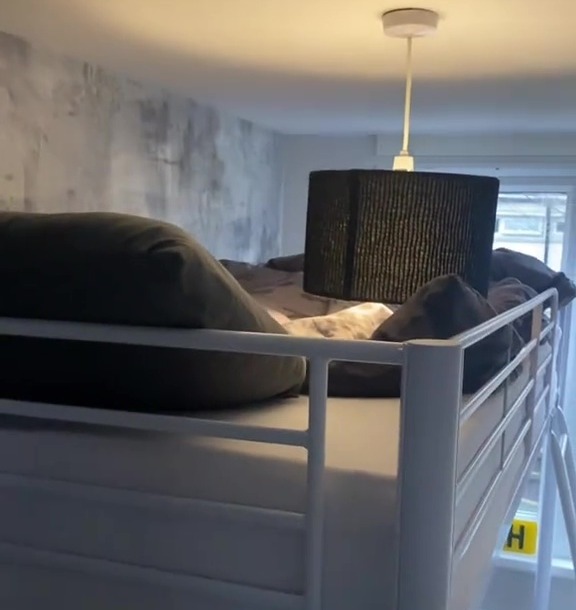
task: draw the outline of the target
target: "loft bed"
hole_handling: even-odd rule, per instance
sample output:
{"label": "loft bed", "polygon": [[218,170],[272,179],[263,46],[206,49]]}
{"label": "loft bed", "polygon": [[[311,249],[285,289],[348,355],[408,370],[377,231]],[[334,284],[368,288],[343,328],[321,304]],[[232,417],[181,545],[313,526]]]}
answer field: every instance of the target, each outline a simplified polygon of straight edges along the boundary
{"label": "loft bed", "polygon": [[[347,340],[291,336],[260,309],[220,265],[174,228],[152,222],[108,215],[36,218],[0,213],[0,272],[4,287],[0,307],[0,599],[11,610],[47,605],[62,608],[142,610],[193,608],[197,610],[460,610],[470,608],[482,589],[494,549],[502,545],[526,479],[557,417],[555,363],[558,328],[558,290],[550,289],[481,323],[460,319],[462,331],[436,337],[399,340]],[[400,372],[398,392],[374,396],[335,396],[331,385],[338,362],[369,364],[378,371]],[[453,296],[451,313],[458,319],[465,308],[482,299],[452,280],[441,285]],[[506,329],[526,330],[521,345],[491,341]],[[469,392],[471,362],[491,372]],[[304,358],[308,361],[307,396],[293,391],[303,380]],[[507,357],[494,366],[494,346],[504,347]],[[569,451],[565,433],[556,442],[562,456]],[[570,480],[574,470],[557,469]]]}
{"label": "loft bed", "polygon": [[[180,600],[173,607],[256,609],[296,608],[432,610],[468,608],[472,602],[521,492],[550,426],[555,393],[553,349],[557,294],[550,291],[451,340],[383,344],[204,330],[182,330],[7,319],[0,320],[0,334],[96,342],[159,345],[172,348],[297,355],[310,359],[310,398],[286,399],[261,410],[202,416],[153,414],[1,400],[0,555],[4,564],[3,596],[10,608],[23,608],[33,600],[57,600],[60,608],[95,607],[107,598],[106,608],[158,608],[160,599]],[[529,313],[532,317],[533,337],[517,356],[474,395],[462,396],[462,372],[466,350],[500,328]],[[344,360],[398,364],[403,372],[401,400],[331,399],[326,394],[329,360]],[[551,303],[549,322],[542,326],[543,303]],[[286,449],[302,447],[307,455],[294,458]],[[512,381],[512,373],[523,364],[523,373]],[[202,476],[216,477],[220,480],[206,483]],[[238,444],[259,444],[253,451]]]}

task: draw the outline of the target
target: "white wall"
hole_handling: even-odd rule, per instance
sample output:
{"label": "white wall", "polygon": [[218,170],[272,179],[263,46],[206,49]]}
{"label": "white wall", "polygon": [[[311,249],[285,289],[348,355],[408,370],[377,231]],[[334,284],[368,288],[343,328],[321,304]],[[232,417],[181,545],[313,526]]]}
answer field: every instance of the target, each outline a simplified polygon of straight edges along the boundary
{"label": "white wall", "polygon": [[195,236],[216,256],[256,262],[277,255],[280,249],[281,187],[278,149],[276,134],[151,85],[141,84],[98,67],[32,46],[22,39],[0,32],[0,210],[36,212],[75,212],[114,211],[153,217],[178,224]]}
{"label": "white wall", "polygon": [[[535,176],[576,176],[576,135],[542,135],[534,136],[515,134],[500,137],[456,136],[444,137],[438,136],[414,137],[411,148],[416,158],[416,169],[429,170],[450,168],[451,171],[478,172],[500,176],[518,176],[527,181]],[[308,176],[311,171],[326,169],[348,169],[391,168],[394,154],[398,151],[401,139],[398,135],[377,137],[371,136],[332,137],[328,136],[283,136],[280,141],[283,176],[284,201],[282,247],[284,255],[303,252],[307,199]]]}

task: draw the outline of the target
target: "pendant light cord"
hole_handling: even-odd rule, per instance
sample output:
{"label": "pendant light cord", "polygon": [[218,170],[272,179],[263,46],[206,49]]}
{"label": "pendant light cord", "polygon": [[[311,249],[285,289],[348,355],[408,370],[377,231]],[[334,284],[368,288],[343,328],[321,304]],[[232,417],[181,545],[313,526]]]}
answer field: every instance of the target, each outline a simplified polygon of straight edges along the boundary
{"label": "pendant light cord", "polygon": [[410,120],[411,112],[412,80],[412,74],[413,70],[412,61],[412,37],[407,37],[407,44],[406,69],[405,109],[404,107],[404,120],[403,141],[401,155],[409,155]]}

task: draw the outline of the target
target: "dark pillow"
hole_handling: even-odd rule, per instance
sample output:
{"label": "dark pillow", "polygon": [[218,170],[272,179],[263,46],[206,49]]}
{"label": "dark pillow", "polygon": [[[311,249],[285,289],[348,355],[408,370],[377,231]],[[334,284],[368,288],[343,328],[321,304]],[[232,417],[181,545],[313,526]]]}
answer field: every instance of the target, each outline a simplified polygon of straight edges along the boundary
{"label": "dark pillow", "polygon": [[[488,301],[454,274],[434,279],[419,290],[374,332],[372,340],[402,342],[414,339],[447,339],[484,322],[495,316],[495,311]],[[334,362],[331,366],[329,380],[329,391],[330,395],[351,396],[394,397],[400,395],[401,371],[398,366],[340,362]],[[465,356],[463,387],[465,393],[476,391],[508,362],[508,351],[512,348],[513,329],[507,326],[468,349]]]}
{"label": "dark pillow", "polygon": [[304,253],[301,254],[291,255],[269,259],[266,264],[267,267],[281,271],[294,272],[302,272],[304,269]]}
{"label": "dark pillow", "polygon": [[[132,216],[106,213],[41,215],[37,214],[0,213],[0,316],[166,327],[222,329],[284,334],[284,329],[274,321],[208,252],[183,231],[170,224]],[[298,391],[306,371],[303,359],[147,347],[1,337],[0,342],[1,363],[0,394],[5,397],[116,408],[161,411],[231,406]]]}
{"label": "dark pillow", "polygon": [[[488,293],[488,301],[497,315],[506,311],[523,304],[533,298],[538,294],[533,288],[521,283],[517,278],[508,278],[491,284]],[[532,313],[530,313],[518,319],[512,325],[521,338],[524,343],[530,340],[532,332]]]}
{"label": "dark pillow", "polygon": [[495,249],[492,255],[491,272],[491,281],[497,282],[506,278],[517,278],[521,283],[530,287],[539,294],[551,288],[556,288],[559,295],[559,303],[562,307],[568,305],[576,296],[576,286],[563,272],[556,272],[536,258],[522,253],[503,248]]}

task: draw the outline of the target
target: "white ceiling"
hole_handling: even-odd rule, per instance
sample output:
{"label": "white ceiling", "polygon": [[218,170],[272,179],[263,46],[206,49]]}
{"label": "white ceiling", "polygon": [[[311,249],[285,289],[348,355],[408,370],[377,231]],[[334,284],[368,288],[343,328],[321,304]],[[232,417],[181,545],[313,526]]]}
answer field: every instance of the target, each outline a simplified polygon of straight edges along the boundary
{"label": "white ceiling", "polygon": [[[379,15],[404,4],[387,0],[149,0],[0,0],[0,29],[23,36],[44,46],[96,62],[123,73],[184,92],[197,100],[217,106],[280,131],[295,133],[376,133],[400,130],[402,114],[404,42],[383,36]],[[576,133],[576,0],[424,0],[416,5],[440,11],[441,20],[437,36],[415,42],[414,131],[424,133],[495,132],[510,131]]]}

